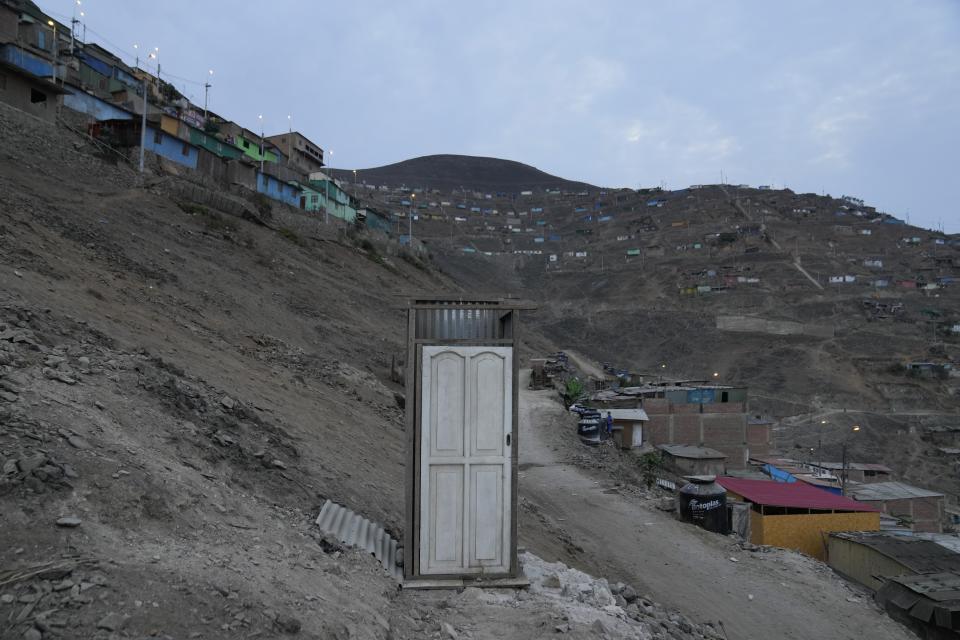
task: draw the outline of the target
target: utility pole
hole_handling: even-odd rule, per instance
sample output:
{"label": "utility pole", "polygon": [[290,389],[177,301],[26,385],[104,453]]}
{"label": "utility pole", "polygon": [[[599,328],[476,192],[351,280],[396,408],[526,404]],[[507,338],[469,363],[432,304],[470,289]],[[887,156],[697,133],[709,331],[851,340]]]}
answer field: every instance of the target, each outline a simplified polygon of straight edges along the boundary
{"label": "utility pole", "polygon": [[47,23],[52,29],[53,34],[52,53],[53,58],[52,75],[53,84],[56,85],[57,79],[58,53],[58,43],[56,23],[52,20],[48,20]]}
{"label": "utility pole", "polygon": [[143,93],[143,109],[141,123],[141,140],[139,158],[139,171],[142,175],[144,172],[144,159],[146,135],[147,98],[147,88],[146,77],[145,75],[142,81]]}
{"label": "utility pole", "polygon": [[212,85],[210,84],[209,79],[213,74],[213,70],[211,68],[208,72],[208,78],[204,85],[205,92],[204,101],[204,124],[206,127],[206,121],[208,113],[208,92]]}

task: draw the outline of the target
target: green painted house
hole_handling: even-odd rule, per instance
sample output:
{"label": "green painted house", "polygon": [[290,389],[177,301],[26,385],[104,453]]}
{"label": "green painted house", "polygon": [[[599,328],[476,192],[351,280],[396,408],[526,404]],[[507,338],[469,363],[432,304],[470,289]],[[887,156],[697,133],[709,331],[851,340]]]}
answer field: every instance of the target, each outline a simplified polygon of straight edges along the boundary
{"label": "green painted house", "polygon": [[326,179],[317,180],[312,178],[307,185],[302,185],[301,208],[307,211],[326,213],[351,223],[355,222],[357,215],[356,209],[352,206],[350,196],[333,181]]}
{"label": "green painted house", "polygon": [[189,134],[189,140],[191,144],[205,149],[220,157],[232,160],[244,155],[244,150],[222,140],[211,134],[209,134],[192,127],[186,127]]}
{"label": "green painted house", "polygon": [[264,145],[262,156],[261,153],[261,144],[259,140],[251,136],[249,137],[243,134],[236,134],[233,139],[234,145],[242,150],[244,154],[257,162],[262,160],[266,162],[278,162],[278,155],[271,149],[269,145]]}

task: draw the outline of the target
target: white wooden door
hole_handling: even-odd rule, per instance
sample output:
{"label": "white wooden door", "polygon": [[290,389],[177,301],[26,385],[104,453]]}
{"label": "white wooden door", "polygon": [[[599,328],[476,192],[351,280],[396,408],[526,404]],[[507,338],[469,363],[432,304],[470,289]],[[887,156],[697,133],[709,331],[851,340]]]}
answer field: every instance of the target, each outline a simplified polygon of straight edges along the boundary
{"label": "white wooden door", "polygon": [[479,347],[423,346],[421,362],[420,518],[419,566],[421,574],[507,573],[510,569],[511,501],[512,401],[512,347]]}

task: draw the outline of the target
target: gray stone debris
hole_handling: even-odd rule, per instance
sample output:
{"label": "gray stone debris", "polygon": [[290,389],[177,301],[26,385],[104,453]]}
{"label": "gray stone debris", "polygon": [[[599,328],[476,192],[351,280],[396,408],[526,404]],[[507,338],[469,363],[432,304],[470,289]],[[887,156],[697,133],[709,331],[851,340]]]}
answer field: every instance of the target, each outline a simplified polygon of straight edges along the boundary
{"label": "gray stone debris", "polygon": [[15,402],[20,398],[17,394],[4,390],[0,390],[0,400],[8,402]]}
{"label": "gray stone debris", "polygon": [[302,627],[301,623],[296,617],[282,615],[278,615],[274,621],[274,625],[282,632],[288,634],[298,634]]}
{"label": "gray stone debris", "polygon": [[71,377],[64,372],[49,368],[43,368],[42,372],[45,377],[49,379],[59,381],[71,385],[76,384],[77,380]]}
{"label": "gray stone debris", "polygon": [[77,527],[82,523],[81,519],[75,516],[66,516],[60,518],[56,521],[56,525],[60,527],[71,528]]}
{"label": "gray stone debris", "polygon": [[271,465],[275,468],[283,470],[287,469],[287,465],[282,461],[278,459],[276,459],[271,462]]}
{"label": "gray stone debris", "polygon": [[84,450],[90,449],[91,446],[86,440],[79,436],[71,435],[67,437],[68,443],[72,446],[77,449]]}
{"label": "gray stone debris", "polygon": [[123,627],[126,621],[124,617],[116,613],[109,613],[100,620],[97,624],[97,628],[109,631],[114,631]]}
{"label": "gray stone debris", "polygon": [[46,457],[39,454],[25,458],[19,460],[18,464],[19,470],[23,473],[28,473],[41,466],[46,462]]}
{"label": "gray stone debris", "polygon": [[225,396],[220,400],[220,404],[226,409],[231,410],[236,407],[236,401],[229,396]]}

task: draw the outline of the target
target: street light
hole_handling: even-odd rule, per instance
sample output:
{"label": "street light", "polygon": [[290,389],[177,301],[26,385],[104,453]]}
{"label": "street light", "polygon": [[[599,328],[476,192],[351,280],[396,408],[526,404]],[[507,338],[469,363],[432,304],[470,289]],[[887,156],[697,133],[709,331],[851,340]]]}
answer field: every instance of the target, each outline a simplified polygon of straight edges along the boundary
{"label": "street light", "polygon": [[210,84],[209,79],[213,77],[214,72],[211,68],[208,71],[208,78],[204,85],[205,92],[204,107],[204,122],[206,125],[206,121],[208,109],[208,92],[212,85]]}
{"label": "street light", "polygon": [[[259,113],[258,118],[260,125],[260,153],[261,157],[260,164],[260,171],[262,175],[264,166],[264,142],[263,115]],[[264,179],[264,187],[266,187],[266,182]]]}
{"label": "street light", "polygon": [[136,42],[135,44],[134,42],[133,47],[136,53],[135,54],[135,68],[139,68],[139,46]]}
{"label": "street light", "polygon": [[150,53],[149,58],[157,60],[157,78],[159,83],[161,76],[161,68],[159,56],[159,47],[155,47],[153,52]]}
{"label": "street light", "polygon": [[[332,175],[328,169],[325,184],[325,224],[329,222],[329,186],[332,179]],[[333,150],[328,150],[327,153],[331,160],[334,154]]]}
{"label": "street light", "polygon": [[411,208],[410,210],[409,221],[408,244],[412,250],[412,240],[413,238],[412,233],[412,229],[413,213],[415,209],[415,201],[416,193],[411,193]]}
{"label": "street light", "polygon": [[852,433],[856,433],[860,431],[860,425],[853,425],[850,432],[848,432],[844,438],[842,445],[841,483],[841,495],[846,495],[847,471],[848,464],[847,463],[847,446],[849,438]]}
{"label": "street light", "polygon": [[48,20],[47,23],[52,29],[53,33],[53,37],[52,52],[53,60],[52,79],[54,84],[56,84],[57,78],[57,57],[58,51],[57,32],[56,23],[52,20]]}

